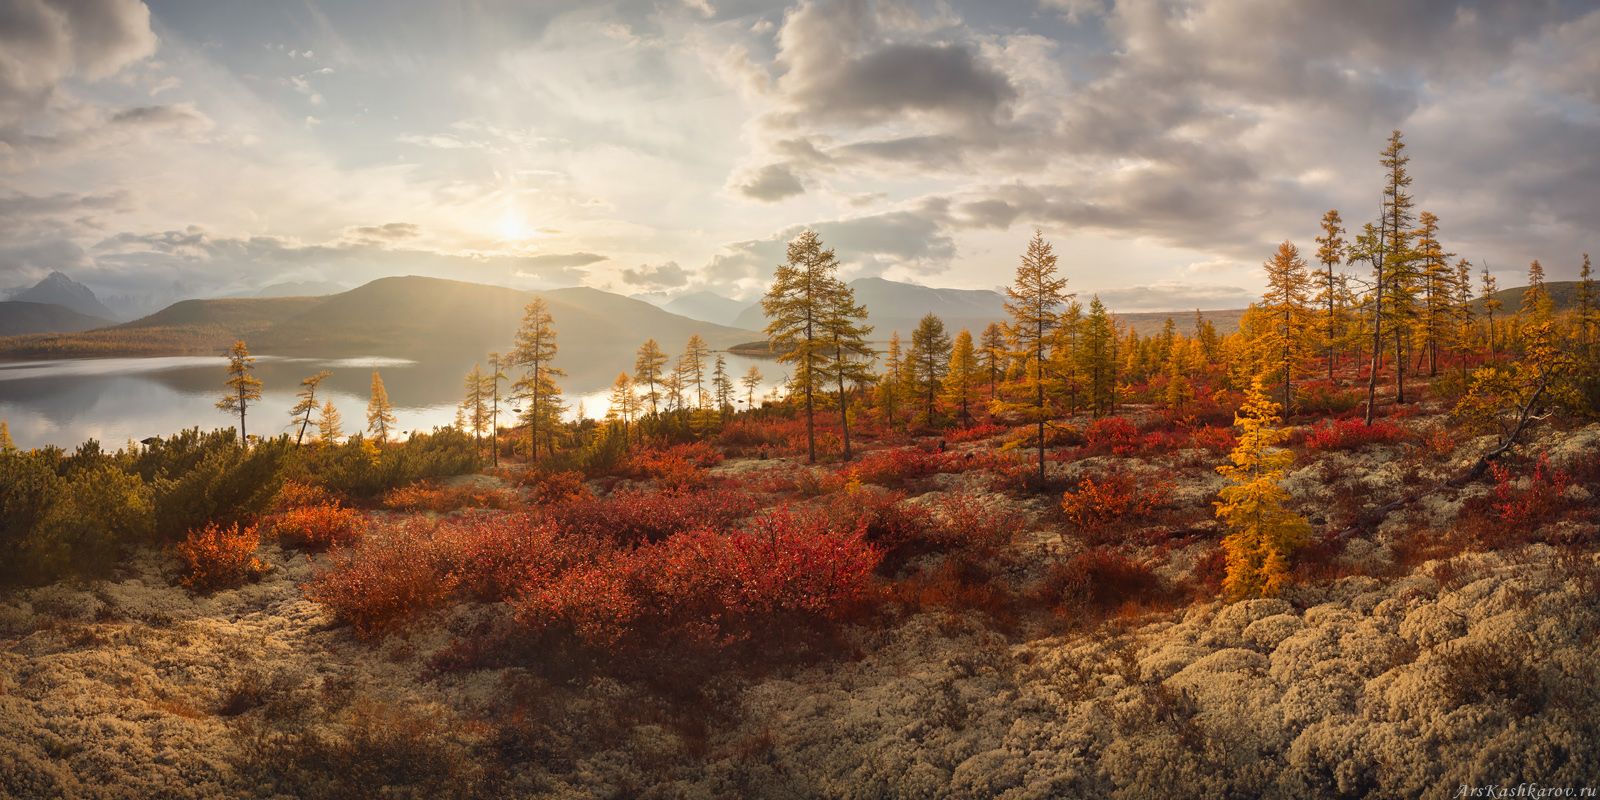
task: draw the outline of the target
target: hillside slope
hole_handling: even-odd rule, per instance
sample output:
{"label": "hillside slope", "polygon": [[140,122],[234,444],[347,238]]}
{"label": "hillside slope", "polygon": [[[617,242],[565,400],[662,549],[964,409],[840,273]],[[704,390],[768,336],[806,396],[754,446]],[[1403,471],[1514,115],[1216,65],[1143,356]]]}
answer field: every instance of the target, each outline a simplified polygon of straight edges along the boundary
{"label": "hillside slope", "polygon": [[23,301],[0,301],[0,336],[47,333],[72,333],[115,324],[110,319],[87,315],[59,304]]}

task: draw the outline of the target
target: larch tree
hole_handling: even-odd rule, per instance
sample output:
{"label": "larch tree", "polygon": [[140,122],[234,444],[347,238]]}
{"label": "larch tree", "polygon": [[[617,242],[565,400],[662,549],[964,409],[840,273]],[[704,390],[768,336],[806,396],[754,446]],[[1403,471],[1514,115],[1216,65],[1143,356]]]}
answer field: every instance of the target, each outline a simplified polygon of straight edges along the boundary
{"label": "larch tree", "polygon": [[323,402],[318,421],[318,440],[323,443],[330,444],[336,444],[343,436],[341,415],[331,400]]}
{"label": "larch tree", "polygon": [[685,350],[679,362],[679,371],[683,388],[687,391],[693,389],[694,407],[698,409],[708,408],[710,401],[710,395],[706,389],[706,365],[711,351],[704,339],[697,334],[692,334],[687,342]]}
{"label": "larch tree", "polygon": [[246,424],[247,409],[250,403],[261,400],[263,383],[253,375],[256,358],[250,355],[244,340],[236,340],[230,347],[226,356],[228,360],[225,385],[229,388],[227,393],[216,403],[216,407],[223,412],[238,415],[240,442],[247,445]]}
{"label": "larch tree", "polygon": [[1419,225],[1415,232],[1416,240],[1416,259],[1420,267],[1422,301],[1420,327],[1423,337],[1422,345],[1428,362],[1430,377],[1437,376],[1440,352],[1443,345],[1450,340],[1455,321],[1453,308],[1457,294],[1455,290],[1456,273],[1447,260],[1455,255],[1445,251],[1438,238],[1439,218],[1430,212],[1424,211],[1419,214]]}
{"label": "larch tree", "polygon": [[898,331],[891,332],[884,358],[884,371],[878,380],[876,403],[879,411],[888,427],[893,429],[898,427],[904,396],[904,384],[902,379],[905,368],[902,344]]}
{"label": "larch tree", "polygon": [[746,402],[749,409],[754,410],[755,406],[754,393],[760,386],[764,379],[758,365],[752,364],[740,380],[741,385],[745,388],[747,395]]}
{"label": "larch tree", "polygon": [[1321,223],[1322,233],[1316,239],[1318,246],[1317,257],[1323,268],[1318,274],[1315,301],[1323,316],[1322,332],[1328,382],[1334,383],[1337,351],[1340,341],[1340,304],[1342,284],[1337,268],[1346,260],[1347,251],[1342,220],[1337,209],[1331,209],[1324,214]]}
{"label": "larch tree", "polygon": [[491,401],[489,427],[491,450],[491,463],[498,467],[499,441],[498,408],[500,400],[500,383],[509,379],[504,370],[507,365],[507,361],[499,352],[492,352],[487,355],[490,371],[485,377],[489,384],[491,393]]}
{"label": "larch tree", "polygon": [[1546,283],[1545,271],[1540,261],[1536,259],[1530,263],[1528,270],[1528,283],[1523,293],[1518,313],[1519,325],[1536,324],[1549,320],[1553,314],[1553,302]]}
{"label": "larch tree", "polygon": [[316,392],[322,382],[332,375],[331,371],[323,370],[302,380],[296,403],[291,410],[291,427],[298,423],[299,428],[296,438],[296,447],[301,446],[306,432],[312,422],[313,415],[321,408],[316,399]]}
{"label": "larch tree", "polygon": [[1412,180],[1407,169],[1409,157],[1405,155],[1401,131],[1395,130],[1383,154],[1382,164],[1388,172],[1383,193],[1383,242],[1381,249],[1384,265],[1384,276],[1378,283],[1379,290],[1388,294],[1390,330],[1394,341],[1396,403],[1405,404],[1406,347],[1417,313],[1417,297],[1420,280],[1416,254],[1412,246],[1414,216],[1412,212],[1414,202],[1409,191]]}
{"label": "larch tree", "polygon": [[1575,295],[1575,325],[1578,341],[1585,356],[1592,360],[1595,356],[1596,347],[1600,344],[1600,293],[1597,293],[1596,283],[1593,277],[1590,254],[1583,253],[1577,289]]}
{"label": "larch tree", "polygon": [[1498,296],[1498,288],[1496,279],[1485,261],[1481,273],[1481,290],[1482,304],[1484,311],[1488,348],[1491,358],[1498,356],[1498,340],[1494,315],[1496,311],[1503,307],[1503,302]]}
{"label": "larch tree", "polygon": [[1293,243],[1284,240],[1279,246],[1273,257],[1264,263],[1267,285],[1260,308],[1271,322],[1255,344],[1260,350],[1263,361],[1280,380],[1284,409],[1292,409],[1293,395],[1293,380],[1305,359],[1310,341],[1312,319],[1308,303],[1310,279],[1306,264]]}
{"label": "larch tree", "polygon": [[523,319],[516,335],[510,361],[527,369],[512,387],[517,396],[527,399],[528,405],[524,415],[529,425],[529,458],[537,462],[540,425],[550,425],[559,420],[560,389],[554,378],[565,376],[565,372],[552,364],[558,352],[557,335],[547,304],[543,298],[537,296],[525,307]]}
{"label": "larch tree", "polygon": [[635,385],[643,389],[641,400],[652,417],[659,413],[662,396],[661,390],[664,370],[669,358],[653,338],[645,341],[638,350],[636,356],[634,379]]}
{"label": "larch tree", "polygon": [[820,372],[836,386],[836,396],[842,430],[842,456],[845,461],[851,460],[853,454],[849,426],[849,395],[846,385],[867,383],[872,380],[871,361],[874,354],[866,339],[873,328],[865,323],[868,313],[865,307],[856,302],[853,288],[842,282],[834,281],[818,322],[818,331],[828,350],[828,358],[822,362]]}
{"label": "larch tree", "polygon": [[971,334],[967,329],[961,329],[955,338],[950,355],[948,371],[943,385],[945,406],[956,409],[963,424],[970,424],[972,420],[971,405],[974,391],[981,385],[984,375]]}
{"label": "larch tree", "polygon": [[718,353],[715,358],[712,380],[714,398],[720,420],[725,422],[734,410],[735,387],[732,379],[727,370],[726,360],[724,354]]}
{"label": "larch tree", "polygon": [[1473,346],[1474,332],[1472,265],[1467,259],[1462,258],[1457,261],[1453,283],[1454,299],[1451,309],[1451,314],[1454,324],[1452,343],[1457,352],[1457,360],[1463,379],[1467,376],[1468,355]]}
{"label": "larch tree", "polygon": [[1253,381],[1234,422],[1239,431],[1238,442],[1231,454],[1229,463],[1216,468],[1231,484],[1220,490],[1215,513],[1228,529],[1223,541],[1226,571],[1222,589],[1227,600],[1278,596],[1288,583],[1291,553],[1307,540],[1312,529],[1306,519],[1287,507],[1289,496],[1281,483],[1294,455],[1278,447],[1290,434],[1279,427],[1278,407],[1269,399],[1263,382],[1259,378]]}
{"label": "larch tree", "polygon": [[1091,298],[1088,315],[1084,318],[1076,352],[1075,366],[1082,378],[1086,400],[1091,413],[1097,418],[1114,412],[1116,403],[1116,383],[1118,376],[1118,345],[1115,324],[1100,298],[1096,295]]}
{"label": "larch tree", "polygon": [[1005,376],[1007,356],[1007,351],[1004,328],[998,323],[992,321],[983,329],[978,344],[979,362],[988,390],[988,398],[991,403],[998,399],[998,388]]}
{"label": "larch tree", "polygon": [[1042,487],[1045,478],[1045,428],[1048,414],[1046,404],[1046,359],[1052,332],[1058,324],[1058,311],[1071,295],[1066,292],[1067,278],[1057,275],[1057,259],[1050,243],[1044,240],[1041,231],[1036,230],[1017,268],[1014,284],[1006,289],[1007,299],[1004,306],[1011,319],[1006,331],[1014,351],[1024,360],[1029,370],[1024,388],[1031,394],[1031,415],[1037,431],[1038,479]]}
{"label": "larch tree", "polygon": [[473,435],[476,453],[481,453],[481,442],[483,433],[490,423],[491,376],[483,372],[481,366],[475,363],[473,367],[464,380],[465,394],[460,408],[465,427]]}
{"label": "larch tree", "polygon": [[626,372],[620,372],[613,384],[609,398],[609,405],[606,418],[611,421],[621,423],[625,443],[629,440],[631,423],[638,410],[638,399],[632,379]]}
{"label": "larch tree", "polygon": [[769,321],[766,329],[770,348],[781,362],[793,365],[794,371],[789,383],[800,393],[806,421],[808,464],[816,461],[815,398],[827,377],[823,368],[831,357],[832,348],[822,335],[820,324],[836,294],[838,261],[833,250],[825,247],[815,231],[806,230],[788,243],[785,263],[778,265],[773,283],[761,301],[763,312]]}
{"label": "larch tree", "polygon": [[17,448],[11,435],[7,421],[0,419],[0,453],[14,452]]}
{"label": "larch tree", "polygon": [[372,375],[369,404],[367,410],[368,431],[374,434],[380,442],[387,442],[390,436],[390,432],[396,423],[393,407],[379,372],[375,370]]}
{"label": "larch tree", "polygon": [[913,332],[907,360],[916,394],[921,403],[925,422],[930,427],[934,425],[938,395],[948,372],[952,342],[941,319],[930,312],[921,319],[918,326]]}

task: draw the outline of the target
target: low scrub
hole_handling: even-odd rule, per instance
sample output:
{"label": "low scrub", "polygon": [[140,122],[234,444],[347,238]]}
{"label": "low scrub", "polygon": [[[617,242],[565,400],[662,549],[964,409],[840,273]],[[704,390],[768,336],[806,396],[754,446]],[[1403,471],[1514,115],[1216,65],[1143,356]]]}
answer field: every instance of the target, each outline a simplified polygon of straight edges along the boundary
{"label": "low scrub", "polygon": [[1306,429],[1304,436],[1304,445],[1311,450],[1341,450],[1356,449],[1371,444],[1389,444],[1401,441],[1405,436],[1405,430],[1396,423],[1385,420],[1376,420],[1369,426],[1364,420],[1351,418],[1340,420],[1328,420]]}
{"label": "low scrub", "polygon": [[1172,489],[1169,481],[1141,479],[1123,470],[1111,469],[1097,475],[1087,475],[1080,479],[1076,487],[1065,492],[1062,497],[1061,508],[1067,523],[1086,540],[1097,543],[1106,543],[1125,523],[1150,516],[1156,508],[1167,502]]}
{"label": "low scrub", "polygon": [[344,507],[336,501],[290,508],[271,516],[272,534],[284,543],[314,550],[325,550],[332,547],[349,545],[360,539],[367,529],[367,518],[358,510]]}
{"label": "low scrub", "polygon": [[260,542],[259,529],[253,525],[242,527],[236,523],[224,526],[211,522],[202,528],[192,531],[175,547],[185,566],[185,574],[181,581],[184,586],[198,592],[210,592],[238,586],[263,574],[269,569],[256,555]]}

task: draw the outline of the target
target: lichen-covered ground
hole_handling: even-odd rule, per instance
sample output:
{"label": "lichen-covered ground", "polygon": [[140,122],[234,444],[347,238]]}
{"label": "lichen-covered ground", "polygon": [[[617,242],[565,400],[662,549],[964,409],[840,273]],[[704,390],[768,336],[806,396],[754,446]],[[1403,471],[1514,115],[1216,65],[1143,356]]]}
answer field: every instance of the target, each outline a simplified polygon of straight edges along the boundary
{"label": "lichen-covered ground", "polygon": [[[440,672],[429,667],[436,652],[498,608],[461,606],[378,643],[362,642],[300,593],[315,558],[268,544],[269,576],[243,588],[197,597],[174,585],[177,563],[159,550],[142,551],[111,580],[50,586],[0,595],[0,796],[17,797],[1005,797],[1192,797],[1453,796],[1460,785],[1584,786],[1600,783],[1600,687],[1595,679],[1600,627],[1600,574],[1591,522],[1566,520],[1547,543],[1454,553],[1400,567],[1396,547],[1458,524],[1463,500],[1488,490],[1482,484],[1431,494],[1331,556],[1327,578],[1298,586],[1282,599],[1121,612],[1103,620],[1005,626],[976,610],[930,608],[851,627],[834,655],[768,670],[709,675],[693,703],[608,677],[557,680],[520,667]],[[1303,507],[1330,513],[1353,492],[1372,505],[1422,479],[1448,475],[1483,443],[1466,442],[1454,453],[1426,464],[1385,446],[1303,460],[1288,483]],[[995,579],[1025,581],[1078,547],[1052,530],[1040,503],[1023,503],[1038,523],[1018,532]],[[1180,476],[1178,502],[1205,503],[1216,489],[1215,476],[1180,453],[1133,467]],[[1559,464],[1596,457],[1600,425],[1539,442]],[[1190,570],[1203,543],[1162,548],[1160,570],[1177,578]],[[969,476],[945,475],[926,488],[949,490]],[[764,468],[751,462],[729,462],[724,472]]]}

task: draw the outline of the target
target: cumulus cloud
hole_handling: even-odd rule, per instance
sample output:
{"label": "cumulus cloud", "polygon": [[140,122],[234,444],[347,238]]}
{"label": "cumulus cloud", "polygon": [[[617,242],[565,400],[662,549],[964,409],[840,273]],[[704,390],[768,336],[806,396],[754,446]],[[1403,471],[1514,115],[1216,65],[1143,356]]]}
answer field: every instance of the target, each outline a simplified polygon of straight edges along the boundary
{"label": "cumulus cloud", "polygon": [[893,269],[914,274],[934,274],[946,268],[956,253],[955,243],[942,224],[943,209],[925,206],[858,217],[818,222],[810,225],[790,226],[767,237],[729,244],[706,265],[705,272],[712,280],[737,281],[764,278],[785,258],[787,242],[808,228],[816,231],[827,246],[835,248],[846,275],[877,274]]}
{"label": "cumulus cloud", "polygon": [[92,82],[110,77],[132,63],[155,53],[157,40],[150,26],[149,8],[137,0],[10,0],[4,13],[0,15],[0,125],[15,123],[27,113],[44,108],[59,83],[73,77]]}
{"label": "cumulus cloud", "polygon": [[734,188],[745,196],[765,202],[773,202],[804,193],[805,188],[785,164],[770,164],[751,172],[735,183]]}
{"label": "cumulus cloud", "polygon": [[652,265],[641,265],[637,268],[624,268],[619,273],[621,280],[629,286],[648,291],[678,288],[685,286],[689,282],[690,273],[675,262],[670,261],[662,264]]}

